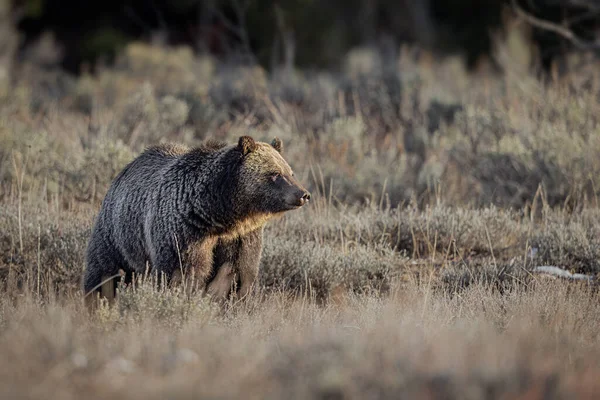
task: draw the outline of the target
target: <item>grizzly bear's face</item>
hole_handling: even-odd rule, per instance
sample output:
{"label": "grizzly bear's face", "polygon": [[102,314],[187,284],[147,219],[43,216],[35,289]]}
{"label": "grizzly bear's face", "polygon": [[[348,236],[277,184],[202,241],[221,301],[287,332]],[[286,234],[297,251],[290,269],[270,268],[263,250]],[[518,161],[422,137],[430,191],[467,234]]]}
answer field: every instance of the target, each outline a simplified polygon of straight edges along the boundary
{"label": "grizzly bear's face", "polygon": [[267,213],[279,213],[299,208],[308,203],[311,195],[296,179],[291,168],[281,155],[282,149],[282,143],[276,137],[271,144],[256,142],[249,136],[242,136],[239,140],[237,149],[243,153],[240,178],[240,189],[244,198],[251,202],[251,209],[256,212]]}

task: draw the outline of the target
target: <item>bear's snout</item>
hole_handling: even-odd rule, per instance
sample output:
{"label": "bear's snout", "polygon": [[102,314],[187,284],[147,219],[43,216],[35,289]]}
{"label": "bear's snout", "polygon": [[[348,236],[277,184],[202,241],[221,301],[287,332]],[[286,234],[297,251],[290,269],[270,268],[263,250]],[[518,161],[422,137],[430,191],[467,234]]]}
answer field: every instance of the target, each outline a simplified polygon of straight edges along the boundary
{"label": "bear's snout", "polygon": [[301,198],[300,199],[299,204],[300,202],[300,206],[302,206],[309,202],[311,195],[308,191],[304,191],[304,192]]}
{"label": "bear's snout", "polygon": [[275,185],[283,192],[282,198],[284,207],[289,210],[295,209],[303,206],[308,203],[311,197],[311,193],[306,189],[292,176],[281,176],[275,181]]}
{"label": "bear's snout", "polygon": [[311,195],[308,191],[302,188],[295,188],[295,190],[290,191],[286,197],[284,201],[287,207],[293,209],[301,207],[308,203],[310,199]]}

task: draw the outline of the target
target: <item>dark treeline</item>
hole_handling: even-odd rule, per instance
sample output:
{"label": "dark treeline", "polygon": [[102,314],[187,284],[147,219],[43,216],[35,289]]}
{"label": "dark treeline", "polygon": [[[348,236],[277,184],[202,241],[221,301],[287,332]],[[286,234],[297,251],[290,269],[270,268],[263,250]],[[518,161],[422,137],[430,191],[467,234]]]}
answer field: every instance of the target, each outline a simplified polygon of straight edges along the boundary
{"label": "dark treeline", "polygon": [[333,67],[347,50],[358,45],[414,43],[442,54],[455,53],[463,54],[470,68],[482,57],[490,53],[492,46],[492,33],[502,29],[507,16],[520,14],[533,28],[533,43],[538,46],[542,64],[547,67],[555,57],[570,49],[595,47],[594,34],[600,20],[600,3],[591,0],[286,0],[21,0],[14,0],[13,5],[14,18],[24,38],[20,45],[23,51],[44,32],[52,31],[63,50],[62,66],[77,74],[83,62],[95,62],[100,56],[109,60],[129,41],[139,39],[167,44],[184,44],[192,46],[197,52],[209,53],[224,58],[236,56],[256,61],[268,68],[283,65],[305,67]]}

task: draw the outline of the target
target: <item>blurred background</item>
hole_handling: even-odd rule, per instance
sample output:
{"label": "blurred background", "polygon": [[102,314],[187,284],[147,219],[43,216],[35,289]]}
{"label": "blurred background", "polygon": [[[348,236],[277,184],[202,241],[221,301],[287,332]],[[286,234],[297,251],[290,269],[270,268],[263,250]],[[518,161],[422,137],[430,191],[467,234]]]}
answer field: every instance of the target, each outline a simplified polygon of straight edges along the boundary
{"label": "blurred background", "polygon": [[[535,26],[527,32],[528,45],[535,49],[539,66],[547,69],[552,61],[574,48],[595,47],[600,11],[600,3],[593,0],[412,0],[337,0],[328,1],[308,0],[128,0],[124,1],[30,0],[2,0],[3,53],[15,51],[19,57],[38,57],[41,63],[59,65],[71,73],[94,67],[98,62],[111,63],[129,42],[136,41],[166,45],[186,45],[197,54],[209,54],[224,59],[258,63],[271,70],[281,65],[305,68],[336,68],[349,50],[358,46],[383,46],[390,50],[404,43],[413,43],[438,55],[460,54],[469,68],[475,68],[492,54],[494,35],[512,28],[514,18],[520,11],[529,13],[529,25]],[[32,54],[41,41],[48,46],[43,54]]]}
{"label": "blurred background", "polygon": [[598,66],[600,3],[589,0],[330,0],[170,0],[89,0],[0,0],[0,199],[13,199],[17,192],[31,199],[68,206],[98,204],[115,174],[147,145],[166,140],[194,145],[209,137],[232,141],[246,133],[264,141],[278,135],[286,146],[286,157],[312,189],[344,204],[429,204],[439,200],[458,205],[494,205],[523,208],[541,194],[546,204],[575,208],[597,203],[600,185],[592,180],[600,174],[598,120],[600,114]]}

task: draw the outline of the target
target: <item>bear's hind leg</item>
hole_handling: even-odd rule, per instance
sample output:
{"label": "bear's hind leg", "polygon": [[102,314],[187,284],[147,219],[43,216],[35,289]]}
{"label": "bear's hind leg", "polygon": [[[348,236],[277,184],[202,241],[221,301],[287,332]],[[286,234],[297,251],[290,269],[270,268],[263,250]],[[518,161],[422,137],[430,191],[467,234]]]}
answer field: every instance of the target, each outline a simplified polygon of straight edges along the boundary
{"label": "bear's hind leg", "polygon": [[125,270],[124,265],[116,249],[110,249],[100,243],[92,238],[88,247],[86,268],[83,278],[83,289],[86,304],[91,305],[97,301],[99,297],[105,297],[112,305],[116,294],[116,281],[120,280],[121,276],[120,270]]}

